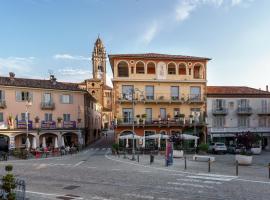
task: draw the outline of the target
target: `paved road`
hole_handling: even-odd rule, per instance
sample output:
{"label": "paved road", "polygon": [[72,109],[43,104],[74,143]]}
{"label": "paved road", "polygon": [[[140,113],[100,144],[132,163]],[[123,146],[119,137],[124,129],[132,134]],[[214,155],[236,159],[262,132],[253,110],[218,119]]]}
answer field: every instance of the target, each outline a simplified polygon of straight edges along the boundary
{"label": "paved road", "polygon": [[[270,192],[270,182],[265,181],[251,182],[247,182],[236,177],[232,176],[225,176],[202,173],[186,173],[165,168],[163,170],[156,168],[152,168],[127,161],[122,162],[122,160],[106,154],[110,152],[109,148],[113,137],[111,132],[107,138],[103,138],[86,150],[76,155],[65,156],[60,158],[52,158],[40,160],[14,161],[10,162],[14,165],[14,173],[21,178],[25,179],[27,183],[27,195],[29,199],[57,199],[112,200],[125,199],[152,200],[203,199],[223,199],[234,199],[252,200],[256,199],[269,200]],[[0,162],[0,173],[3,173],[4,163]]]}

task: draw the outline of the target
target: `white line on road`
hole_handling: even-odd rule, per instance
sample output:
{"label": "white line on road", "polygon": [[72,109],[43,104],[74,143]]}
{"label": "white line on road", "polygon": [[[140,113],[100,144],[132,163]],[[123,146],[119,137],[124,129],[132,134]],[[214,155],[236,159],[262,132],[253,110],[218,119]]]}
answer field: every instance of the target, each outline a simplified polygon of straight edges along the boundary
{"label": "white line on road", "polygon": [[202,173],[198,173],[199,176],[206,176],[219,177],[233,178],[233,179],[238,177],[236,176],[223,175],[217,174],[210,174]]}
{"label": "white line on road", "polygon": [[81,161],[77,163],[73,166],[76,167],[80,165],[86,161]]}
{"label": "white line on road", "polygon": [[173,182],[169,182],[166,184],[173,185],[188,186],[192,187],[201,188],[206,188],[211,189],[214,187],[212,186],[202,185],[190,183],[185,183]]}
{"label": "white line on road", "polygon": [[[31,191],[26,191],[26,193],[35,194],[46,196],[51,196],[56,197],[61,196],[65,196],[65,194],[57,194],[53,193],[49,194],[51,193],[46,193]],[[77,198],[72,197],[75,199],[79,200],[83,200],[83,198],[81,197],[75,197]]]}
{"label": "white line on road", "polygon": [[230,181],[233,179],[231,178],[216,177],[204,176],[197,176],[193,175],[191,176],[187,176],[188,178],[201,179],[209,180],[224,181]]}
{"label": "white line on road", "polygon": [[124,194],[124,196],[128,196],[132,198],[133,197],[143,199],[154,199],[154,197],[152,196],[146,195],[134,194],[126,193],[128,194]]}
{"label": "white line on road", "polygon": [[223,184],[221,182],[217,181],[211,181],[207,180],[203,181],[205,180],[192,179],[188,179],[182,178],[184,179],[177,179],[177,181],[190,182],[199,183],[214,184]]}

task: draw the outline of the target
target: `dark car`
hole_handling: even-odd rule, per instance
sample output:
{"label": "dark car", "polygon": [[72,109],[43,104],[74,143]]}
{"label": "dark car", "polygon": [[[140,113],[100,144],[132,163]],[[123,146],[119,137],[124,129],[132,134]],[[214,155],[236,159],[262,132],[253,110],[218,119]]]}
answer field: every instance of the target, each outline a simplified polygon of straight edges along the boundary
{"label": "dark car", "polygon": [[241,147],[240,147],[236,145],[229,145],[227,149],[227,152],[233,154],[239,154],[241,150]]}

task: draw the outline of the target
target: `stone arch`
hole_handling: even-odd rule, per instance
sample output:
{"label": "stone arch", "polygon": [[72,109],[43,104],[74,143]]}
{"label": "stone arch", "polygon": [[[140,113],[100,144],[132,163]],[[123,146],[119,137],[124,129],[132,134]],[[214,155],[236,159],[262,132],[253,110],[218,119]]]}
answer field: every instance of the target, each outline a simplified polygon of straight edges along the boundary
{"label": "stone arch", "polygon": [[139,62],[136,62],[136,74],[144,74],[145,72],[145,63],[141,61],[137,61]]}
{"label": "stone arch", "polygon": [[[27,133],[23,132],[19,132],[21,133],[16,133],[14,136],[15,147],[18,148],[24,148],[26,147]],[[36,136],[32,133],[28,133],[29,143],[30,141],[30,147],[32,146],[33,138]]]}
{"label": "stone arch", "polygon": [[78,146],[79,144],[79,137],[78,133],[72,132],[66,132],[62,134],[63,139],[64,137],[65,146],[70,146],[70,147],[74,145],[74,146]]}
{"label": "stone arch", "polygon": [[195,63],[193,66],[193,78],[196,79],[201,79],[203,78],[204,68],[203,70],[204,66],[203,68],[204,65],[201,63]]}
{"label": "stone arch", "polygon": [[178,66],[178,74],[181,75],[187,75],[187,67],[186,63],[179,63]]}
{"label": "stone arch", "polygon": [[170,62],[169,64],[168,62],[167,73],[171,75],[175,75],[176,73],[176,64],[174,62]]}
{"label": "stone arch", "polygon": [[120,61],[117,65],[118,77],[129,77],[129,71],[128,62],[126,61]]}
{"label": "stone arch", "polygon": [[0,151],[8,152],[9,149],[10,139],[8,135],[0,133]]}
{"label": "stone arch", "polygon": [[147,63],[147,74],[156,74],[156,64],[152,61],[151,61]]}

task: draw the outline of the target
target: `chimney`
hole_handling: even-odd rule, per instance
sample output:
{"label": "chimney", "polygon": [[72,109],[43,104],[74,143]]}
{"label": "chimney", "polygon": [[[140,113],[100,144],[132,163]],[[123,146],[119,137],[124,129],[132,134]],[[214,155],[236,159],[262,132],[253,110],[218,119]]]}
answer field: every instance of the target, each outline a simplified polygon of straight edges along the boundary
{"label": "chimney", "polygon": [[266,86],[266,91],[268,92],[269,91],[268,86],[267,84]]}
{"label": "chimney", "polygon": [[52,85],[56,85],[56,77],[55,79],[54,75],[50,75],[50,81],[54,84]]}
{"label": "chimney", "polygon": [[11,72],[9,72],[9,76],[10,80],[14,80],[15,76],[15,73]]}

